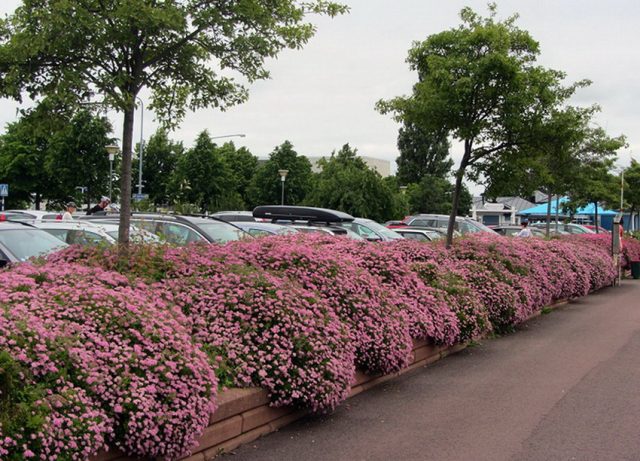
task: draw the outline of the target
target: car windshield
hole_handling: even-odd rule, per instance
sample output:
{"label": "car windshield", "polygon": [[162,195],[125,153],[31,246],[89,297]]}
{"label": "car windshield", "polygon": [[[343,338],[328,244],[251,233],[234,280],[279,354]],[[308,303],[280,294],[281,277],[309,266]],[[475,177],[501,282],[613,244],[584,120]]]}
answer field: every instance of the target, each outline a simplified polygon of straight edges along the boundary
{"label": "car windshield", "polygon": [[458,221],[458,229],[462,234],[484,232],[495,233],[494,231],[480,222],[469,219],[463,219],[462,221]]}
{"label": "car windshield", "polygon": [[389,229],[382,225],[372,220],[366,219],[359,219],[358,222],[346,222],[340,223],[340,226],[352,231],[364,238],[373,238],[382,236],[389,240],[402,239],[404,238],[402,236],[393,230]]}
{"label": "car windshield", "polygon": [[246,235],[242,230],[224,222],[214,221],[209,222],[198,222],[197,225],[204,232],[213,240],[219,243],[223,243],[240,240],[246,237]]}
{"label": "car windshield", "polygon": [[0,231],[0,241],[13,255],[18,261],[24,261],[32,257],[41,256],[51,253],[67,246],[65,243],[43,231],[38,229],[8,229]]}

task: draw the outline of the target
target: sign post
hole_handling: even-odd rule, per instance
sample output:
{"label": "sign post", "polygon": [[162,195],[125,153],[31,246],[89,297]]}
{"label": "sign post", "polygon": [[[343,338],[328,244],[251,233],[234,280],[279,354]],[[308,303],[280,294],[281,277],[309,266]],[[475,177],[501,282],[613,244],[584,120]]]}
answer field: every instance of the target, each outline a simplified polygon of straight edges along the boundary
{"label": "sign post", "polygon": [[612,254],[617,270],[618,274],[617,281],[617,285],[620,285],[622,277],[621,258],[622,251],[623,245],[621,238],[621,228],[623,215],[619,214],[614,217],[613,222],[613,227],[611,235],[612,237]]}
{"label": "sign post", "polygon": [[4,200],[9,194],[9,188],[8,184],[0,184],[0,211],[4,211]]}

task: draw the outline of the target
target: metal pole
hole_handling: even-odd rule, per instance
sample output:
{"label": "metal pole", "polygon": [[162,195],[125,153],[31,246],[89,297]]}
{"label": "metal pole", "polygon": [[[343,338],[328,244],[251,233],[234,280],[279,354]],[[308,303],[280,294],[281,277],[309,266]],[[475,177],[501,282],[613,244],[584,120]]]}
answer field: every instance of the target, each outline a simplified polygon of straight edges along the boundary
{"label": "metal pole", "polygon": [[286,178],[282,177],[281,184],[281,205],[284,205],[284,193],[285,183],[285,179]]}
{"label": "metal pole", "polygon": [[4,196],[1,196],[0,199],[0,211],[4,211]]}
{"label": "metal pole", "polygon": [[623,209],[624,191],[624,170],[622,170],[621,175],[621,187],[620,206],[620,212],[623,213]]}
{"label": "metal pole", "polygon": [[110,159],[110,174],[109,179],[110,177],[109,186],[109,200],[112,201],[112,192],[113,172],[113,160]]}
{"label": "metal pole", "polygon": [[144,109],[144,105],[142,100],[138,96],[138,100],[140,104],[141,108],[140,133],[139,156],[139,167],[138,190],[138,194],[142,195],[142,186],[143,164],[143,156],[144,146],[143,131]]}

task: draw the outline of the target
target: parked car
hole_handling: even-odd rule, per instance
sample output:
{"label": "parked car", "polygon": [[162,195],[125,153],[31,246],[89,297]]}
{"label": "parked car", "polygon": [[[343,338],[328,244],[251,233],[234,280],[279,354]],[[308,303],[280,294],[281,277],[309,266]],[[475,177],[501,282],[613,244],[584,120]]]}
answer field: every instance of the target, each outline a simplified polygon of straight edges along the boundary
{"label": "parked car", "polygon": [[[551,231],[556,232],[557,228],[558,233],[571,234],[592,234],[596,232],[584,226],[579,224],[569,223],[561,223],[551,222],[550,227]],[[541,228],[539,229],[546,230],[546,222],[539,222],[531,224],[530,223],[530,227]]]}
{"label": "parked car", "polygon": [[[157,235],[162,241],[180,246],[195,242],[222,243],[239,240],[243,238],[250,238],[250,236],[239,228],[231,224],[212,217],[189,216],[173,215],[154,213],[134,213],[131,217],[131,224],[139,228]],[[84,217],[82,219],[116,222],[120,219],[118,214],[97,214]]]}
{"label": "parked car", "polygon": [[[130,240],[135,243],[161,243],[161,239],[157,235],[138,227],[132,225],[130,228]],[[96,226],[101,228],[110,236],[117,241],[119,237],[119,223],[102,220],[95,220],[90,222]]]}
{"label": "parked car", "polygon": [[350,230],[340,227],[336,226],[316,225],[308,225],[292,223],[288,225],[300,232],[305,233],[323,233],[333,235],[345,236],[355,240],[364,240],[364,238]]}
{"label": "parked car", "polygon": [[254,237],[259,237],[273,235],[283,235],[297,233],[300,231],[293,227],[277,224],[262,222],[257,222],[254,220],[250,222],[246,221],[236,222],[231,222],[231,223]]}
{"label": "parked car", "polygon": [[[446,229],[423,227],[407,226],[403,228],[396,228],[393,230],[406,239],[421,241],[433,241],[446,238]],[[459,237],[461,234],[457,231],[454,230],[454,237]]]}
{"label": "parked car", "polygon": [[[499,234],[505,236],[515,236],[521,231],[522,227],[515,225],[502,225],[493,227],[493,230]],[[535,227],[529,227],[533,237],[540,237],[544,238],[546,234],[543,230]]]}
{"label": "parked car", "polygon": [[[448,229],[449,215],[427,214],[418,214],[405,218],[404,222],[409,226],[414,227],[428,227],[442,229]],[[493,230],[481,223],[468,217],[457,216],[455,222],[454,229],[464,235],[465,234],[483,232],[495,234]]]}
{"label": "parked car", "polygon": [[596,228],[599,233],[610,233],[611,231],[604,228],[600,226],[591,225],[587,224],[583,224],[583,228],[584,227],[593,231],[596,232]]}
{"label": "parked car", "polygon": [[5,221],[0,222],[0,267],[3,267],[10,263],[22,262],[34,257],[46,255],[59,250],[68,246],[68,245],[44,231],[23,222]]}
{"label": "parked car", "polygon": [[390,241],[402,239],[402,235],[370,219],[360,218],[355,218],[351,221],[342,221],[339,225],[354,232],[364,238],[371,241]]}
{"label": "parked car", "polygon": [[407,225],[404,221],[400,220],[393,220],[385,222],[384,226],[390,229],[402,228],[406,228],[408,226]]}
{"label": "parked car", "polygon": [[112,237],[102,228],[87,221],[66,221],[56,220],[48,221],[43,220],[39,221],[32,221],[31,224],[36,227],[45,231],[51,235],[70,245],[74,244],[87,245],[111,245],[116,243],[117,238]]}
{"label": "parked car", "polygon": [[38,210],[7,210],[3,212],[10,216],[11,220],[31,221],[52,220],[61,219],[62,215],[62,212],[57,212]]}
{"label": "parked car", "polygon": [[253,215],[251,211],[221,211],[209,215],[214,218],[222,220],[226,222],[231,222],[235,223],[240,222],[256,222],[257,220]]}

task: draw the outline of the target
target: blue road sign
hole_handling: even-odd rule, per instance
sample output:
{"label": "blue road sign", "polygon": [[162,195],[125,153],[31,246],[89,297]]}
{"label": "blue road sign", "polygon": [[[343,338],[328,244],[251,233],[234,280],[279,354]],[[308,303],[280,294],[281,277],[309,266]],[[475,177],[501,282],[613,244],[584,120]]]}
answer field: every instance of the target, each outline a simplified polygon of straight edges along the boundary
{"label": "blue road sign", "polygon": [[149,198],[149,195],[147,194],[142,194],[135,193],[133,196],[134,201],[139,201],[144,200]]}
{"label": "blue road sign", "polygon": [[0,197],[5,197],[9,195],[9,188],[8,184],[0,184]]}

